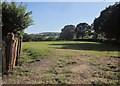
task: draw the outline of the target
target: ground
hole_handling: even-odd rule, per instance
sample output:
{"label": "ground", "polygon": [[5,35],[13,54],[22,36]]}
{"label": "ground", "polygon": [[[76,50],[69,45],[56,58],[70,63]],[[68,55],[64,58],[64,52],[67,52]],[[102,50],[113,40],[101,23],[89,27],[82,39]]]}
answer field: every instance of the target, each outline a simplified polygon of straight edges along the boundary
{"label": "ground", "polygon": [[118,63],[120,59],[120,57],[118,57],[118,47],[114,45],[104,44],[99,43],[95,42],[83,42],[65,41],[61,41],[63,42],[57,41],[59,42],[24,42],[22,46],[22,55],[20,61],[21,66],[17,66],[9,75],[10,76],[4,76],[4,82],[2,83],[13,84],[104,84],[119,84],[118,77],[119,79],[120,72],[119,65]]}

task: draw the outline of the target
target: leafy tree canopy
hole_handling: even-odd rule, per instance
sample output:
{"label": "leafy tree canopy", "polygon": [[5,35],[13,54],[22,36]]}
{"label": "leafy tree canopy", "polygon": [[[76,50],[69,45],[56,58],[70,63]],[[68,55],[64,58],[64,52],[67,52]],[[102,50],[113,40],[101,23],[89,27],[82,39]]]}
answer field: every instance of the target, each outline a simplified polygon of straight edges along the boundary
{"label": "leafy tree canopy", "polygon": [[76,38],[82,37],[82,38],[86,35],[91,31],[91,29],[90,25],[89,25],[86,23],[80,23],[76,26],[75,30],[76,36]]}
{"label": "leafy tree canopy", "polygon": [[26,7],[28,6],[23,6],[21,2],[19,6],[17,6],[15,2],[8,3],[5,1],[6,2],[2,2],[2,32],[4,37],[5,35],[6,37],[7,33],[12,32],[16,34],[17,32],[21,33],[19,32],[22,31],[29,26],[32,25],[32,21],[33,22],[31,17],[30,16],[32,13],[32,11],[28,12],[26,12]]}
{"label": "leafy tree canopy", "polygon": [[63,40],[72,40],[74,38],[75,30],[75,26],[73,25],[67,25],[60,31],[62,31],[60,35],[60,38]]}
{"label": "leafy tree canopy", "polygon": [[94,20],[94,29],[97,34],[101,34],[105,36],[104,37],[111,40],[114,39],[117,41],[120,41],[120,34],[119,36],[120,32],[120,29],[119,31],[120,27],[120,2],[118,2],[113,5],[111,5],[102,11],[99,17]]}

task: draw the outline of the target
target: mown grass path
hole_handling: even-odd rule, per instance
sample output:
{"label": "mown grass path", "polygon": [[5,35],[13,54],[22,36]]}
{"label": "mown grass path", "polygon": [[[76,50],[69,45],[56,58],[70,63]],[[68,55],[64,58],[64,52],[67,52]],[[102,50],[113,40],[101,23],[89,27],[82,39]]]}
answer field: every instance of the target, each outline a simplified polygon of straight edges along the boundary
{"label": "mown grass path", "polygon": [[23,43],[22,48],[23,50],[21,60],[21,66],[16,67],[13,72],[9,75],[7,79],[4,80],[4,83],[27,84],[54,84],[97,84],[106,83],[119,84],[118,82],[118,78],[120,74],[120,70],[118,66],[118,64],[120,57],[118,57],[118,47],[116,46],[94,42],[81,42],[67,41],[63,41],[61,42],[27,42]]}

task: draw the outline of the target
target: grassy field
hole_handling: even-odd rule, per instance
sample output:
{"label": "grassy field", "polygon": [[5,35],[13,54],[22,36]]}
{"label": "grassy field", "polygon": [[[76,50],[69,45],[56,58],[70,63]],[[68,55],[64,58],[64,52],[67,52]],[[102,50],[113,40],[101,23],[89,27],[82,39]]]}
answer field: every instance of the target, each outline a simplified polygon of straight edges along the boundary
{"label": "grassy field", "polygon": [[21,66],[17,66],[11,73],[8,78],[4,80],[4,83],[8,83],[21,84],[25,83],[38,84],[38,83],[41,84],[103,84],[101,83],[107,84],[111,83],[112,84],[119,84],[118,82],[118,78],[120,74],[120,70],[118,66],[120,66],[118,64],[120,57],[118,57],[118,47],[116,46],[111,45],[107,44],[103,44],[95,42],[75,41],[52,41],[50,42],[24,42],[22,45],[22,53],[20,61]]}

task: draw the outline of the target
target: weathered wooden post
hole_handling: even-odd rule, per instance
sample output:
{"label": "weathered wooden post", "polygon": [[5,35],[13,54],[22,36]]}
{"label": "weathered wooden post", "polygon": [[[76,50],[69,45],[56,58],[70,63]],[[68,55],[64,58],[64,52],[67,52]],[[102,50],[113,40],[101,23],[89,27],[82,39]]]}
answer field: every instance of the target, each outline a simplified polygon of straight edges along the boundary
{"label": "weathered wooden post", "polygon": [[20,58],[21,48],[22,38],[20,36],[18,39],[18,43],[17,52],[16,61],[15,65],[17,66],[19,61],[17,60]]}
{"label": "weathered wooden post", "polygon": [[6,44],[5,48],[6,52],[5,51],[6,55],[6,70],[9,70],[5,72],[7,72],[7,74],[10,70],[11,66],[10,67],[11,61],[12,57],[11,59],[12,53],[12,41],[11,40],[13,36],[13,33],[8,33],[6,40]]}
{"label": "weathered wooden post", "polygon": [[12,37],[11,42],[12,40],[11,47],[12,45],[11,49],[12,55],[11,56],[11,60],[10,69],[14,68],[13,67],[15,56],[15,35],[13,33]]}
{"label": "weathered wooden post", "polygon": [[6,41],[3,41],[2,55],[3,57],[3,72],[9,73],[11,70],[11,69],[15,68],[15,65],[18,65],[18,58],[20,57],[21,45],[22,40],[20,36],[20,39],[17,38],[19,37],[14,37],[16,36],[12,33],[9,33],[7,36],[7,38],[6,36],[4,40]]}
{"label": "weathered wooden post", "polygon": [[13,64],[13,68],[15,68],[15,65],[17,56],[17,52],[18,48],[17,50],[18,46],[18,38],[16,36],[15,41],[15,56]]}

